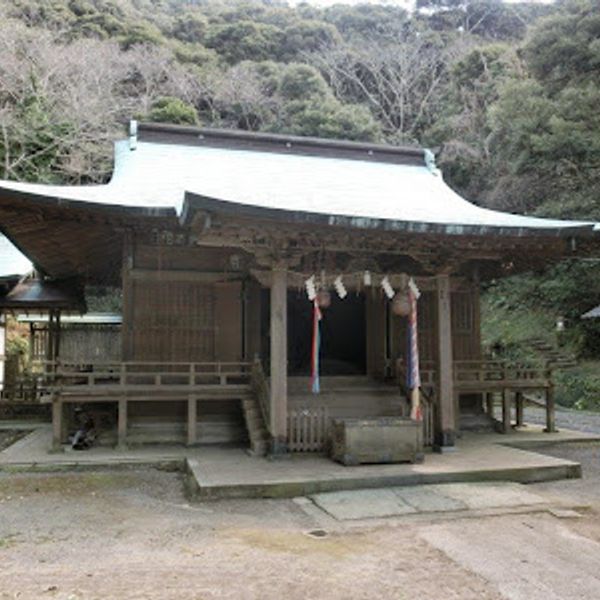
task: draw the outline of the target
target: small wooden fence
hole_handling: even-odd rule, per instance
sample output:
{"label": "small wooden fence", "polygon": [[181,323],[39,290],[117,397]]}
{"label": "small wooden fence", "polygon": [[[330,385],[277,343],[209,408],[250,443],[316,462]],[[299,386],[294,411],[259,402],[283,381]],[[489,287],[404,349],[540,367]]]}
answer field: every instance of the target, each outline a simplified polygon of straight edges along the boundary
{"label": "small wooden fence", "polygon": [[288,412],[288,445],[291,452],[322,452],[326,451],[330,436],[330,421],[327,407],[313,407],[315,408],[293,409]]}

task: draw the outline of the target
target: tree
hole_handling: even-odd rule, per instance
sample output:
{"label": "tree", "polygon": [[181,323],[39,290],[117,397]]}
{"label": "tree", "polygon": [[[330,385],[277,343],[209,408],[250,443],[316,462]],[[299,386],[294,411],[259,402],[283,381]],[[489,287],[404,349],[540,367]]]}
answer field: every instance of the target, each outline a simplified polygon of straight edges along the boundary
{"label": "tree", "polygon": [[437,117],[449,67],[464,50],[459,41],[445,44],[440,36],[409,29],[392,36],[384,36],[376,46],[367,40],[356,40],[334,49],[328,49],[314,53],[307,58],[314,65],[321,70],[338,99],[344,102],[359,103],[369,108],[381,125],[386,137],[391,140],[403,142],[413,142],[419,139],[424,131]]}
{"label": "tree", "polygon": [[178,98],[170,97],[161,97],[152,103],[151,109],[146,115],[142,115],[140,119],[161,123],[168,123],[186,125],[199,125],[198,115],[194,107]]}
{"label": "tree", "polygon": [[570,0],[564,4],[563,10],[559,13],[542,20],[532,29],[522,54],[533,76],[545,84],[552,93],[573,82],[597,82],[600,77],[600,2],[596,0]]}
{"label": "tree", "polygon": [[281,41],[281,30],[274,26],[257,23],[250,21],[241,21],[233,23],[212,27],[207,34],[206,46],[215,50],[231,64],[247,60],[268,60],[276,54]]}

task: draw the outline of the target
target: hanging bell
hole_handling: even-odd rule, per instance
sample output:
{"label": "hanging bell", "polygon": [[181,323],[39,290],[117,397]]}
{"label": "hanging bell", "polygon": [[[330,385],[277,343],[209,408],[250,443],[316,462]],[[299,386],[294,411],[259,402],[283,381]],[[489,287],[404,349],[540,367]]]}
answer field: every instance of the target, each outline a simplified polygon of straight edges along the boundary
{"label": "hanging bell", "polygon": [[404,317],[409,315],[411,311],[411,304],[410,300],[409,295],[406,291],[400,291],[395,294],[392,301],[392,310],[395,315]]}
{"label": "hanging bell", "polygon": [[331,303],[331,294],[326,290],[322,289],[318,291],[316,298],[319,308],[328,308]]}

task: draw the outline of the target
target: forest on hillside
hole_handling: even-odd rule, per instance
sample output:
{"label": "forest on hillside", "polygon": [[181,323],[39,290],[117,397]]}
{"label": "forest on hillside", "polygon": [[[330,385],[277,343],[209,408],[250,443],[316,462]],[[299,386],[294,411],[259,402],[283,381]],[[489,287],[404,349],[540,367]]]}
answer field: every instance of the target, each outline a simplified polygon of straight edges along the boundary
{"label": "forest on hillside", "polygon": [[[435,150],[447,181],[468,199],[483,206],[527,214],[600,220],[600,0],[560,0],[551,4],[505,3],[500,0],[418,0],[414,13],[387,4],[337,5],[327,8],[265,0],[0,0],[0,178],[57,183],[103,182],[110,176],[113,140],[123,136],[129,118],[145,120],[428,146]],[[543,274],[530,274],[490,284],[486,298],[487,342],[517,348],[524,337],[550,336],[556,314],[567,317],[569,346],[583,356],[600,356],[600,332],[578,320],[580,313],[600,302],[600,262],[564,263]]]}

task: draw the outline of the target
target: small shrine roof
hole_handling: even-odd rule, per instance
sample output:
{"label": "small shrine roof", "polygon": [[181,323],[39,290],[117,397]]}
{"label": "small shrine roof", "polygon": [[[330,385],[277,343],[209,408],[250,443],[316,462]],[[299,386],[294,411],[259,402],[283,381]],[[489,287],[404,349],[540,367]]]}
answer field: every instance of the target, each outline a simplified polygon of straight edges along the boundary
{"label": "small shrine roof", "polygon": [[429,151],[423,149],[295,137],[150,124],[139,124],[130,139],[116,142],[114,172],[109,184],[88,186],[59,186],[0,181],[0,198],[9,193],[65,204],[93,203],[96,207],[142,214],[146,216],[179,215],[184,222],[195,209],[235,212],[240,211],[288,221],[316,222],[347,227],[450,234],[562,235],[591,234],[599,227],[593,222],[547,219],[518,215],[483,208],[464,199],[445,183]]}

